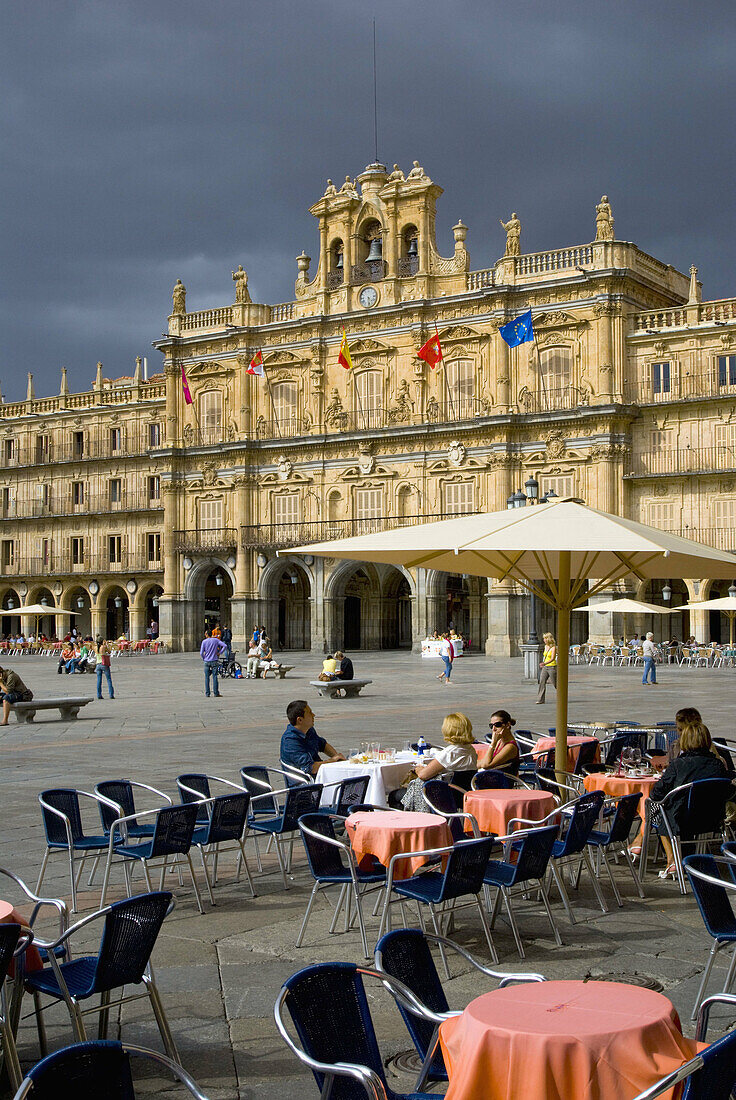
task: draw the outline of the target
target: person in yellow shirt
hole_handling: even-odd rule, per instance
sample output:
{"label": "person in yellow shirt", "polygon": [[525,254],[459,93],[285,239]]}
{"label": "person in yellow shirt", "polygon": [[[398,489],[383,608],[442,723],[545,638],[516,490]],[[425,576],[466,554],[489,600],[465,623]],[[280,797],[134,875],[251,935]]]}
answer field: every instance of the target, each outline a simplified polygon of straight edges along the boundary
{"label": "person in yellow shirt", "polygon": [[550,681],[556,690],[557,662],[557,649],[555,640],[552,634],[546,632],[543,636],[544,646],[543,659],[540,665],[539,691],[536,703],[542,705],[545,701],[545,694],[548,681]]}

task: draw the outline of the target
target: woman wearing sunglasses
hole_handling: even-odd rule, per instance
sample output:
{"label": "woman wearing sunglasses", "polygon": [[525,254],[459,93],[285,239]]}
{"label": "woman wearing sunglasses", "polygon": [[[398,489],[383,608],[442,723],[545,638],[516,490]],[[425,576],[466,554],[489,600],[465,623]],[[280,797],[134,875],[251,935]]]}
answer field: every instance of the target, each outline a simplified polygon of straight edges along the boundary
{"label": "woman wearing sunglasses", "polygon": [[482,769],[488,768],[501,769],[512,774],[518,774],[520,759],[520,751],[513,734],[513,726],[517,723],[505,709],[494,711],[489,722],[489,727],[492,732],[492,737],[488,750],[484,753],[478,753],[478,766]]}

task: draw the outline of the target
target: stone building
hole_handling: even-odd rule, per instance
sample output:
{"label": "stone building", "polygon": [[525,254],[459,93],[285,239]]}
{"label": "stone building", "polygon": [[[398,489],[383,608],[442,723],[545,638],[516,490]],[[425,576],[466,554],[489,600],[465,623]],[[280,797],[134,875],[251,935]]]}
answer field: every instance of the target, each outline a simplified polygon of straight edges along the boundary
{"label": "stone building", "polygon": [[[4,631],[18,629],[17,605],[40,600],[71,610],[80,629],[142,637],[152,618],[174,649],[197,646],[205,624],[229,622],[240,650],[255,623],[265,624],[276,648],[416,648],[424,634],[451,621],[487,653],[513,654],[528,630],[528,598],[512,586],[476,578],[290,555],[289,547],[437,517],[500,508],[533,475],[546,490],[732,550],[736,499],[736,299],[703,303],[695,267],[688,277],[614,236],[612,210],[605,196],[590,215],[591,243],[529,253],[521,250],[522,223],[516,213],[505,223],[506,252],[491,267],[471,270],[465,224],[454,225],[454,255],[439,256],[435,239],[435,208],[442,191],[416,162],[407,174],[374,163],[338,188],[330,182],[311,210],[319,225],[319,259],[299,255],[294,300],[274,306],[252,302],[245,270],[233,272],[235,304],[188,312],[185,287],[177,281],[166,337],[154,343],[163,356],[163,375],[106,380],[101,366],[89,392],[68,394],[64,375],[59,397],[36,399],[30,377],[27,401],[0,405],[0,606]],[[498,334],[498,327],[532,307],[536,340],[510,349]],[[672,605],[726,591],[701,578],[671,579]],[[670,635],[718,636],[720,620],[673,615]],[[416,352],[437,330],[445,358],[433,371]],[[579,615],[578,635],[611,633],[608,618],[596,625]],[[650,602],[662,602],[663,586],[629,589]],[[352,371],[337,363],[343,331],[349,343]],[[264,374],[247,373],[260,351]]]}

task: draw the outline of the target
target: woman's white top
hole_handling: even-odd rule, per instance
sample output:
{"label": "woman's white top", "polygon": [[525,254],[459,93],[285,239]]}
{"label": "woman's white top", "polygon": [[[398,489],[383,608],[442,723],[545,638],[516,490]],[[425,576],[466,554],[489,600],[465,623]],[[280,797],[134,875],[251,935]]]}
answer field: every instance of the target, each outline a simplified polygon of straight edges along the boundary
{"label": "woman's white top", "polygon": [[433,759],[439,762],[443,768],[443,777],[457,771],[477,770],[478,764],[476,751],[473,745],[457,744],[446,744],[442,749],[434,752]]}
{"label": "woman's white top", "polygon": [[657,652],[657,648],[654,642],[648,639],[643,642],[643,657],[655,659]]}
{"label": "woman's white top", "polygon": [[450,657],[451,653],[451,643],[446,639],[442,639],[439,646],[439,652],[441,656],[446,657]]}

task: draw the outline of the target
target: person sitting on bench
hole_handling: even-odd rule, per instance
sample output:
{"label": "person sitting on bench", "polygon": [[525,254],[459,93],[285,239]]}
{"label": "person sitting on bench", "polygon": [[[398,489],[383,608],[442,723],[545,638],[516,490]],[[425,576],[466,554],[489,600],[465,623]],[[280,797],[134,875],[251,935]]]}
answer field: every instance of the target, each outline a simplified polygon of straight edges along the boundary
{"label": "person sitting on bench", "polygon": [[350,680],[354,680],[354,669],[353,664],[350,658],[346,657],[342,651],[337,651],[334,656],[336,662],[340,662],[335,672],[336,679]]}
{"label": "person sitting on bench", "polygon": [[0,668],[0,696],[3,706],[3,718],[0,725],[8,725],[11,704],[22,701],[24,702],[33,700],[33,695],[15,671]]}

